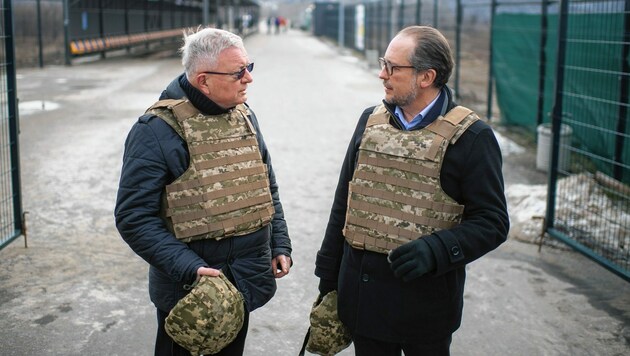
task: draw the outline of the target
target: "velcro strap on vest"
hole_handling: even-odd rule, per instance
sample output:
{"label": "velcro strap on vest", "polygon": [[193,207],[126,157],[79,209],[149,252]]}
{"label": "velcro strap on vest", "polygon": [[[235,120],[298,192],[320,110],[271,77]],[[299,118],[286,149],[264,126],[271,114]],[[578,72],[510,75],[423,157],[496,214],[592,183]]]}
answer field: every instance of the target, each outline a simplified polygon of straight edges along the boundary
{"label": "velcro strap on vest", "polygon": [[175,210],[169,209],[166,215],[172,218],[173,223],[180,223],[202,218],[208,216],[215,216],[253,206],[259,205],[271,201],[271,196],[269,192],[265,194],[245,199],[229,202],[222,205],[210,207],[202,210],[197,210],[185,213],[174,213]]}
{"label": "velcro strap on vest", "polygon": [[209,176],[199,179],[175,183],[166,186],[167,193],[195,188],[197,187],[209,185],[219,182],[230,180],[236,178],[259,174],[267,174],[267,169],[266,165],[261,165],[250,168],[224,173]]}
{"label": "velcro strap on vest", "polygon": [[[386,224],[384,223],[351,215],[347,215],[347,223],[353,225],[358,226],[377,231],[381,234],[386,235],[397,236],[406,239],[410,240],[418,237],[418,234],[411,230]],[[350,229],[346,229],[347,232],[351,231]]]}
{"label": "velcro strap on vest", "polygon": [[395,186],[410,188],[411,189],[432,194],[435,192],[436,188],[434,185],[418,182],[391,176],[381,175],[376,173],[361,171],[356,171],[354,179],[360,179],[383,183],[388,184]]}
{"label": "velcro strap on vest", "polygon": [[190,147],[191,154],[201,154],[222,151],[237,148],[247,147],[251,146],[255,146],[257,143],[256,139],[250,136],[249,138],[217,143],[206,143]]}
{"label": "velcro strap on vest", "polygon": [[[355,248],[360,249],[365,249],[372,250],[369,246],[375,246],[380,249],[389,251],[394,249],[400,246],[405,243],[405,241],[395,240],[388,240],[381,238],[376,238],[363,234],[353,231],[348,230],[344,230],[343,233],[346,238],[351,245]],[[406,242],[412,241],[414,239],[409,237]],[[375,248],[375,252],[382,252],[377,250]]]}
{"label": "velcro strap on vest", "polygon": [[190,196],[182,196],[175,199],[170,199],[168,203],[170,208],[176,208],[200,203],[206,201],[224,197],[249,191],[254,191],[259,189],[263,189],[269,186],[268,179],[261,179],[261,180],[250,183],[234,186],[222,189],[214,189],[203,194]]}
{"label": "velcro strap on vest", "polygon": [[457,106],[450,110],[445,117],[440,116],[437,120],[427,126],[426,129],[432,131],[437,135],[428,151],[426,156],[428,159],[435,160],[440,147],[444,144],[444,141],[450,141],[457,134],[459,130],[465,129],[460,126],[461,122],[469,115],[472,113],[472,110],[462,106]]}
{"label": "velcro strap on vest", "polygon": [[420,199],[391,192],[373,188],[357,185],[354,183],[350,183],[350,192],[358,194],[396,202],[419,208],[429,209],[438,212],[450,214],[463,214],[464,206],[457,204],[452,204],[432,201],[425,199]]}
{"label": "velcro strap on vest", "polygon": [[[411,213],[409,213],[394,209],[362,201],[355,200],[354,207],[358,210],[373,213],[379,216],[387,216],[399,220],[414,223],[420,225],[432,226],[441,229],[448,229],[455,226],[459,223],[454,221],[449,221],[421,216]],[[387,229],[381,232],[388,232],[389,227],[397,229],[396,227],[384,223],[380,223],[381,227]],[[371,227],[370,225],[365,227]],[[355,224],[358,225],[362,224]]]}
{"label": "velcro strap on vest", "polygon": [[203,170],[208,169],[230,165],[249,161],[262,160],[260,152],[256,151],[251,153],[234,156],[221,157],[214,159],[197,163],[195,163],[195,167],[199,170]]}
{"label": "velcro strap on vest", "polygon": [[273,206],[268,206],[263,210],[249,215],[224,220],[204,225],[193,227],[180,231],[176,231],[176,235],[178,239],[183,239],[189,237],[205,234],[216,231],[224,231],[223,237],[228,237],[233,236],[236,226],[258,220],[262,220],[263,226],[270,222],[275,211]]}
{"label": "velcro strap on vest", "polygon": [[360,151],[359,156],[358,163],[377,167],[397,169],[403,171],[415,173],[433,178],[437,178],[439,175],[439,170],[435,168],[431,168],[416,164],[415,164],[376,157],[371,157],[364,151]]}

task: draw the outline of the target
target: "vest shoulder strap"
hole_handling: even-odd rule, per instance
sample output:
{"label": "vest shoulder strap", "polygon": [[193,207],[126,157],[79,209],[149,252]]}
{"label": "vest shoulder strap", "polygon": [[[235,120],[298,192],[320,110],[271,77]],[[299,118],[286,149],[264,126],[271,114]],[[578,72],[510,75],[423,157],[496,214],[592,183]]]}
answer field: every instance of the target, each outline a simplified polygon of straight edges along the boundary
{"label": "vest shoulder strap", "polygon": [[[165,121],[166,123],[174,129],[179,136],[185,139],[185,137],[182,129],[178,122],[178,112],[175,111],[174,107],[181,107],[181,105],[187,102],[187,100],[181,99],[165,99],[157,102],[147,109],[145,113],[149,113],[158,117]],[[180,109],[179,113],[181,116],[182,112]],[[191,108],[193,106],[190,104]]]}
{"label": "vest shoulder strap", "polygon": [[458,133],[467,129],[469,125],[462,125],[462,123],[473,111],[462,106],[457,106],[451,110],[443,117],[441,116],[436,120],[427,126],[426,129],[431,131],[440,136],[450,141],[454,137],[459,136]]}
{"label": "vest shoulder strap", "polygon": [[366,127],[368,127],[381,124],[385,124],[389,123],[389,116],[387,110],[384,105],[385,104],[380,104],[375,107],[372,113],[368,118],[367,122]]}
{"label": "vest shoulder strap", "polygon": [[471,110],[462,106],[457,106],[450,110],[444,117],[440,117],[425,128],[431,131],[437,135],[429,149],[426,157],[435,161],[440,147],[444,141],[454,144],[463,133],[479,118],[475,115],[469,120],[465,121],[465,119],[475,113]]}
{"label": "vest shoulder strap", "polygon": [[444,116],[444,120],[445,120],[453,124],[453,125],[457,125],[461,123],[465,118],[473,112],[472,110],[462,106],[456,106],[451,110]]}
{"label": "vest shoulder strap", "polygon": [[185,99],[162,99],[164,100],[159,100],[146,110],[147,112],[153,109],[160,108],[168,108],[181,102],[185,102]]}
{"label": "vest shoulder strap", "polygon": [[251,121],[249,108],[245,105],[243,104],[239,104],[233,109],[235,110],[241,114],[251,132],[255,135],[257,134],[257,133],[253,124]]}
{"label": "vest shoulder strap", "polygon": [[191,117],[199,113],[199,110],[194,107],[188,100],[182,99],[165,99],[157,102],[147,110],[162,108],[168,109],[172,111],[176,117],[178,121],[181,121]]}

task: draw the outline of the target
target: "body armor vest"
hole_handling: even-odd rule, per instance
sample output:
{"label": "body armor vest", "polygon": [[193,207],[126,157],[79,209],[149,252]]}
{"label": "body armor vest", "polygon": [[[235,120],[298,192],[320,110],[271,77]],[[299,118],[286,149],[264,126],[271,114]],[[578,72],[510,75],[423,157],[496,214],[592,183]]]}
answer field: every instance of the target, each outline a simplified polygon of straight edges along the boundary
{"label": "body armor vest", "polygon": [[255,131],[248,117],[248,108],[241,104],[227,113],[219,115],[203,115],[188,100],[161,100],[146,111],[162,118],[186,141],[190,157],[189,167],[183,174],[166,187],[162,208],[162,212],[169,227],[177,238],[185,242],[204,239],[222,239],[227,237],[243,235],[256,231],[270,222],[274,213],[273,203],[270,191],[267,166],[263,163]]}
{"label": "body armor vest", "polygon": [[380,105],[376,107],[368,119],[358,152],[358,159],[352,180],[349,185],[348,204],[345,226],[343,232],[347,242],[354,248],[367,250],[385,254],[403,244],[438,230],[451,228],[460,222],[464,208],[442,190],[440,183],[440,173],[446,149],[452,144],[479,118],[470,110],[460,106],[453,108],[445,117],[441,116],[425,128],[413,131],[405,131],[394,128],[389,122],[391,117],[384,106]]}

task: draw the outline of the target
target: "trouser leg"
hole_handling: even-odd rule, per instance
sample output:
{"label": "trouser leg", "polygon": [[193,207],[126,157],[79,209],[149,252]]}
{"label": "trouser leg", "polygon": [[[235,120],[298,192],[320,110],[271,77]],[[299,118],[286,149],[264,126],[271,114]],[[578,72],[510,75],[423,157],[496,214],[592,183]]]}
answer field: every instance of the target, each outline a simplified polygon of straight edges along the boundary
{"label": "trouser leg", "polygon": [[354,335],[353,340],[356,356],[400,356],[403,351],[405,356],[449,356],[452,337],[450,336],[442,340],[428,344],[412,343],[406,343],[402,344],[386,342],[356,335]]}

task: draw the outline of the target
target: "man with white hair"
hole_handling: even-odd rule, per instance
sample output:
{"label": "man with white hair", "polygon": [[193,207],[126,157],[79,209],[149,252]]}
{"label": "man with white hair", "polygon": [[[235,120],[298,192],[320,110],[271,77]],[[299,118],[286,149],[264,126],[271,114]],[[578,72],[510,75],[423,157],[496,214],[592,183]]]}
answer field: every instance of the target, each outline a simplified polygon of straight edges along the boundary
{"label": "man with white hair", "polygon": [[190,355],[189,351],[176,343],[165,330],[165,320],[174,306],[193,289],[202,276],[218,276],[222,272],[243,296],[245,312],[243,325],[235,339],[216,355],[242,355],[247,331],[249,313],[268,302],[276,291],[275,279],[287,275],[291,266],[291,245],[271,161],[255,115],[246,103],[248,86],[253,80],[251,73],[255,66],[249,59],[241,38],[227,31],[206,28],[197,32],[185,34],[181,54],[185,73],[174,79],[161,94],[159,101],[149,108],[132,127],[127,138],[115,211],[116,225],[122,237],[137,254],[150,264],[149,279],[149,294],[157,310],[158,322],[155,355]]}

